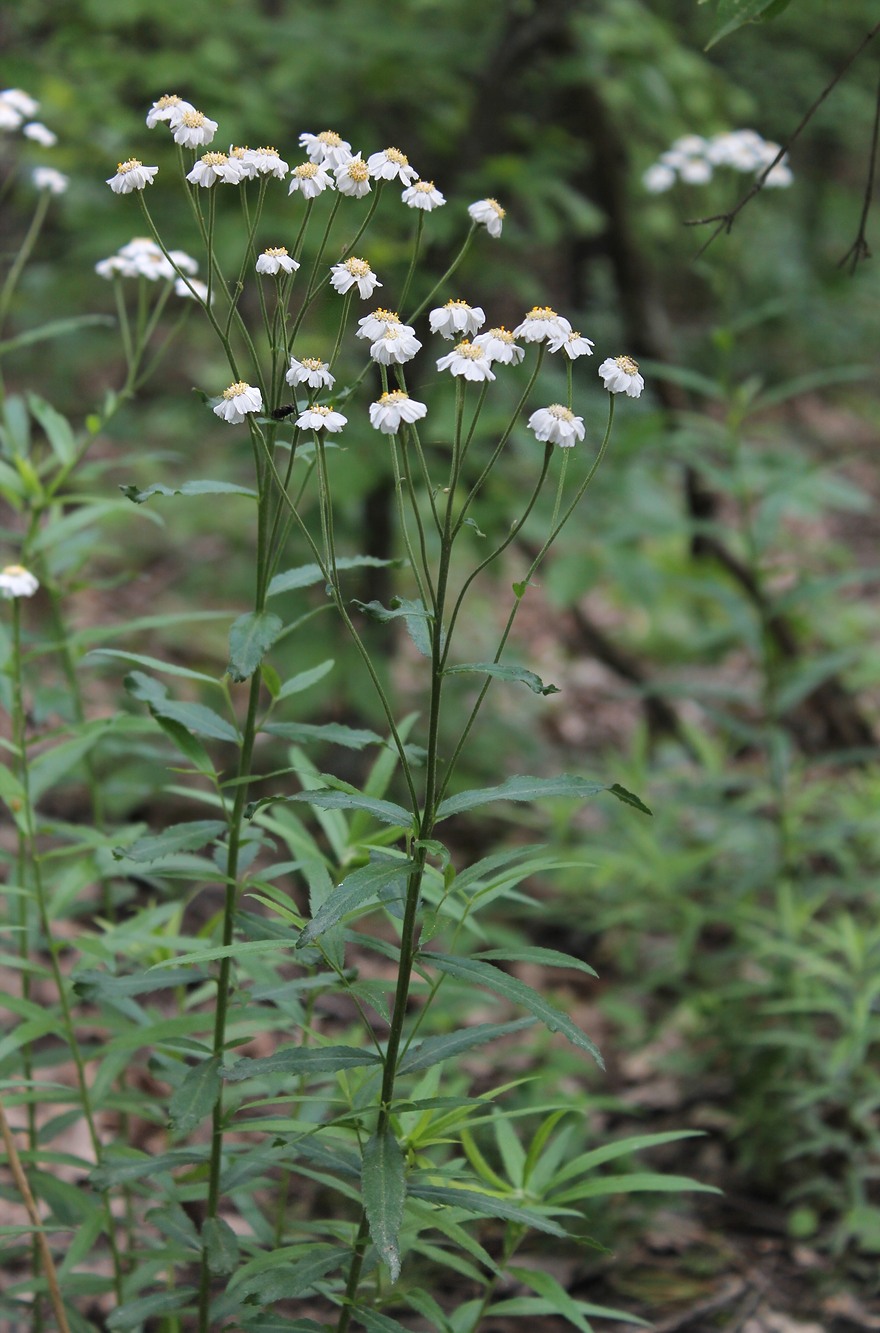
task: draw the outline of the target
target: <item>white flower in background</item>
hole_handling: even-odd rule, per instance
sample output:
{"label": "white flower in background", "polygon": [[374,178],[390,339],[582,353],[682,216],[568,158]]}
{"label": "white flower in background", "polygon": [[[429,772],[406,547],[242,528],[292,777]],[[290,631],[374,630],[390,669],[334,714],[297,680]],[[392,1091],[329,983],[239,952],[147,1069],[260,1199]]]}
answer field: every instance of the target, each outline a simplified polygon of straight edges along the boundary
{"label": "white flower in background", "polygon": [[263,251],[256,261],[256,271],[263,274],[276,275],[280,270],[288,274],[297,271],[301,265],[291,257],[285,247],[270,247]]}
{"label": "white flower in background", "polygon": [[347,417],[335,411],[329,406],[313,405],[305,410],[298,418],[295,426],[300,429],[317,431],[322,429],[332,433],[339,433],[347,423]]}
{"label": "white flower in background", "polygon": [[425,404],[410,398],[406,392],[399,390],[383,393],[378,401],[371,404],[369,411],[371,425],[382,433],[396,434],[402,421],[411,424],[427,415],[427,408]]}
{"label": "white flower in background", "polygon": [[136,276],[126,271],[128,265],[118,254],[110,257],[97,261],[94,267],[96,274],[107,280],[111,280],[116,276]]}
{"label": "white flower in background", "polygon": [[230,424],[239,424],[244,421],[247,415],[262,411],[263,404],[260,389],[240,381],[233,384],[223,392],[222,400],[213,409],[214,413]]}
{"label": "white flower in background", "polygon": [[583,440],[585,433],[583,418],[575,415],[567,408],[560,404],[553,404],[548,407],[537,410],[529,417],[528,428],[533,431],[538,440],[557,444],[564,448],[573,447],[578,440]]}
{"label": "white flower in background", "polygon": [[69,177],[52,167],[38,166],[32,172],[32,182],[38,190],[46,190],[53,194],[62,194],[67,190],[69,183]]}
{"label": "white flower in background", "polygon": [[670,147],[670,151],[685,156],[699,156],[705,154],[709,146],[709,140],[702,136],[694,134],[690,134],[677,138]]}
{"label": "white flower in background", "polygon": [[361,259],[353,257],[331,267],[331,284],[338,293],[344,294],[356,285],[361,299],[369,299],[376,287],[382,285],[367,262]]}
{"label": "white flower in background", "polygon": [[22,134],[29,139],[45,147],[51,147],[57,144],[57,135],[46,126],[40,122],[31,122],[24,125],[22,129]]}
{"label": "white flower in background", "polygon": [[786,160],[782,159],[779,163],[775,164],[768,173],[763,182],[764,186],[770,188],[785,188],[791,185],[794,179],[792,171]]}
{"label": "white flower in background", "polygon": [[176,249],[168,251],[168,256],[173,266],[182,273],[192,275],[198,272],[198,262],[192,257],[185,252]]}
{"label": "white flower in background", "polygon": [[362,339],[368,339],[372,342],[381,337],[390,327],[407,328],[409,332],[413,332],[409,327],[402,324],[398,313],[380,308],[358,320],[358,329],[355,337]]}
{"label": "white flower in background", "polygon": [[405,363],[413,358],[421,348],[422,344],[415,336],[414,330],[409,326],[401,324],[397,326],[391,325],[371,344],[370,355],[373,360],[384,365]]}
{"label": "white flower in background", "polygon": [[146,118],[147,127],[153,128],[159,123],[168,123],[173,130],[185,113],[196,110],[191,104],[175,94],[166,94],[154,102]]}
{"label": "white flower in background", "polygon": [[416,179],[418,174],[409,163],[407,156],[395,147],[389,147],[379,152],[372,154],[367,160],[368,173],[376,179],[389,180],[399,179],[404,185],[408,185]]}
{"label": "white flower in background", "polygon": [[401,199],[409,207],[426,211],[431,211],[446,204],[445,196],[435,188],[434,181],[417,180],[402,192]]}
{"label": "white flower in background", "polygon": [[371,192],[370,175],[367,164],[358,155],[349,159],[333,169],[337,188],[339,192],[350,197],[360,198]]}
{"label": "white flower in background", "polygon": [[463,299],[451,299],[446,304],[431,311],[429,317],[429,324],[431,333],[440,333],[444,338],[451,339],[462,333],[469,337],[476,333],[485,322],[485,313],[481,307],[472,307]]}
{"label": "white flower in background", "polygon": [[645,171],[642,178],[643,187],[650,193],[657,194],[666,192],[674,186],[677,177],[674,168],[662,162],[656,162]]}
{"label": "white flower in background", "polygon": [[491,369],[491,363],[483,347],[464,339],[452,351],[437,361],[438,370],[450,369],[451,375],[475,382],[487,380],[491,381],[496,378]]}
{"label": "white flower in background", "polygon": [[8,131],[10,132],[18,130],[22,123],[23,117],[15,107],[0,100],[0,131]]}
{"label": "white flower in background", "polygon": [[303,358],[301,361],[291,356],[290,367],[285,376],[286,382],[292,386],[296,386],[305,383],[310,389],[331,388],[335,382],[335,378],[330,371],[328,364],[317,358]]}
{"label": "white flower in background", "polygon": [[304,133],[299,136],[299,143],[304,149],[312,162],[334,168],[341,165],[352,156],[351,145],[345,141],[334,131],[325,130],[316,135]]}
{"label": "white flower in background", "polygon": [[716,134],[709,142],[705,154],[712,164],[718,166],[728,166],[738,171],[747,172],[755,170],[761,163],[761,157],[764,141],[760,135],[750,129]]}
{"label": "white flower in background", "polygon": [[32,119],[39,109],[39,102],[23,90],[16,88],[11,88],[0,91],[0,105],[8,107],[17,113],[20,121],[26,119]]}
{"label": "white flower in background", "polygon": [[248,166],[252,166],[258,175],[272,175],[279,179],[283,179],[289,171],[289,164],[280,157],[277,149],[271,146],[264,146],[257,149],[246,148],[241,150],[241,162]]}
{"label": "white flower in background", "polygon": [[226,153],[212,151],[200,157],[186,177],[187,182],[205,188],[210,188],[218,182],[237,184],[242,180],[242,171],[240,163],[230,159]]}
{"label": "white flower in background", "polygon": [[112,191],[118,194],[125,194],[138,190],[144,189],[146,185],[151,185],[158,170],[158,166],[145,166],[139,159],[131,159],[118,164],[116,175],[106,181]]}
{"label": "white flower in background", "polygon": [[486,198],[469,206],[468,214],[475,223],[485,225],[489,235],[494,238],[500,237],[505,216],[505,211],[494,198]]}
{"label": "white flower in background", "polygon": [[579,332],[572,330],[566,334],[549,339],[549,349],[552,354],[563,350],[572,361],[583,355],[591,355],[594,345],[593,341],[582,336]]}
{"label": "white flower in background", "polygon": [[218,127],[218,123],[197,110],[191,108],[184,111],[180,117],[176,119],[173,128],[173,136],[174,142],[188,148],[196,148],[206,146],[211,142]]}
{"label": "white flower in background", "polygon": [[684,183],[696,185],[706,183],[712,179],[713,171],[711,163],[706,158],[692,157],[686,157],[681,160],[678,170],[679,177]]}
{"label": "white flower in background", "polygon": [[[174,285],[174,293],[179,297],[197,300],[204,304],[208,304],[208,288],[205,283],[192,277],[185,279],[178,277]],[[215,294],[211,293],[210,303],[213,304]]]}
{"label": "white flower in background", "polygon": [[310,200],[314,198],[326,189],[335,189],[335,183],[326,168],[321,163],[307,162],[294,168],[288,194],[300,191],[305,199]]}
{"label": "white flower in background", "polygon": [[608,358],[598,368],[598,372],[604,383],[605,388],[612,393],[625,393],[629,396],[635,398],[639,396],[644,388],[644,379],[639,373],[638,363],[629,356],[620,356],[616,358]]}
{"label": "white flower in background", "polygon": [[524,349],[515,343],[513,334],[502,326],[488,330],[473,339],[474,344],[482,347],[490,361],[502,364],[518,364],[523,360],[525,353]]}
{"label": "white flower in background", "polygon": [[37,578],[21,565],[14,564],[4,567],[0,573],[0,595],[6,599],[11,599],[23,597],[31,597],[40,586]]}
{"label": "white flower in background", "polygon": [[513,330],[514,337],[520,337],[527,342],[536,342],[565,337],[573,330],[569,321],[548,307],[534,307],[526,314],[524,321]]}

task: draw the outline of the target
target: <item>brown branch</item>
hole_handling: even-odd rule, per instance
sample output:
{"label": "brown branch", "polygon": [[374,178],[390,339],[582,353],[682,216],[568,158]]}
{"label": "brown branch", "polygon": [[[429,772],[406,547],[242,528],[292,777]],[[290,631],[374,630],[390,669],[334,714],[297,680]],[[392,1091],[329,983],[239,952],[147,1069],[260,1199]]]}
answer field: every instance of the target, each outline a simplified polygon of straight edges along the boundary
{"label": "brown branch", "polygon": [[880,81],[878,87],[867,178],[862,210],[856,237],[851,247],[838,263],[838,267],[843,267],[849,259],[851,262],[850,273],[854,274],[859,262],[872,256],[867,240],[867,221],[872,201],[875,174],[880,136]]}

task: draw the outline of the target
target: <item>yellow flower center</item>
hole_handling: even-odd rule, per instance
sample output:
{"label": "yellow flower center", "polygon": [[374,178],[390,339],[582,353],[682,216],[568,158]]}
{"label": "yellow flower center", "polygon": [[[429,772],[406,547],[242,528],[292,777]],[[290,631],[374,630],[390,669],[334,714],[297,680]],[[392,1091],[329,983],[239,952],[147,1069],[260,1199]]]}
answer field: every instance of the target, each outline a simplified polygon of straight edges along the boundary
{"label": "yellow flower center", "polygon": [[548,307],[539,307],[535,306],[529,311],[526,317],[527,319],[542,320],[554,319],[558,318],[557,313],[552,309]]}
{"label": "yellow flower center", "polygon": [[223,399],[230,400],[246,392],[250,387],[246,382],[236,382],[223,392]]}
{"label": "yellow flower center", "polygon": [[393,406],[409,399],[408,393],[399,390],[388,392],[384,392],[381,396],[379,402],[380,404]]}
{"label": "yellow flower center", "polygon": [[504,208],[500,206],[498,202],[493,198],[487,198],[484,202],[489,205],[500,219],[504,219],[506,212]]}
{"label": "yellow flower center", "polygon": [[349,176],[355,182],[360,183],[369,179],[369,171],[367,165],[362,161],[356,159],[346,164],[346,169]]}
{"label": "yellow flower center", "polygon": [[361,259],[356,258],[352,258],[345,261],[343,267],[354,277],[359,278],[368,276],[372,271],[369,263]]}
{"label": "yellow flower center", "polygon": [[275,258],[288,255],[287,247],[281,247],[272,247],[268,248],[263,252],[266,256]]}
{"label": "yellow flower center", "polygon": [[315,137],[324,144],[330,147],[337,147],[341,145],[343,141],[338,133],[327,130],[321,132]]}
{"label": "yellow flower center", "polygon": [[476,360],[483,359],[484,355],[483,347],[475,344],[468,340],[464,340],[455,347],[455,353],[467,359]]}
{"label": "yellow flower center", "polygon": [[15,565],[6,566],[2,571],[3,576],[18,577],[29,574],[24,566],[14,564]]}
{"label": "yellow flower center", "polygon": [[190,128],[201,128],[205,123],[206,118],[203,113],[196,110],[192,110],[184,113],[180,122]]}
{"label": "yellow flower center", "polygon": [[179,95],[173,94],[166,94],[159,98],[155,104],[155,110],[163,110],[178,104],[182,101]]}
{"label": "yellow flower center", "polygon": [[451,309],[459,308],[469,311],[471,308],[465,300],[458,298],[452,299],[447,302],[444,308]]}
{"label": "yellow flower center", "polygon": [[387,324],[395,324],[400,323],[399,314],[380,307],[373,314],[372,318]]}
{"label": "yellow flower center", "polygon": [[222,165],[228,162],[227,154],[220,152],[210,152],[201,156],[200,161],[209,166],[217,166]]}
{"label": "yellow flower center", "polygon": [[318,405],[319,406],[314,406],[309,410],[311,411],[326,417],[332,412],[332,406],[328,406]]}
{"label": "yellow flower center", "polygon": [[137,159],[130,159],[123,163],[119,163],[117,168],[118,174],[123,175],[137,168],[141,168],[143,164],[141,160]]}
{"label": "yellow flower center", "polygon": [[625,355],[615,358],[615,363],[626,373],[632,375],[638,374],[639,370],[639,365],[634,359]]}
{"label": "yellow flower center", "polygon": [[321,370],[325,368],[325,364],[320,358],[304,358],[301,362],[302,366],[310,370],[315,371]]}
{"label": "yellow flower center", "polygon": [[434,189],[434,182],[432,181],[418,180],[420,181],[415,182],[411,188],[422,193],[431,193]]}
{"label": "yellow flower center", "polygon": [[503,326],[489,330],[489,334],[497,340],[501,341],[508,345],[513,343],[514,339],[512,333]]}
{"label": "yellow flower center", "polygon": [[306,162],[296,167],[293,174],[300,179],[311,179],[318,173],[319,165],[311,162]]}
{"label": "yellow flower center", "polygon": [[574,421],[574,416],[572,412],[564,406],[560,404],[553,404],[548,407],[547,411],[553,416],[559,420],[569,422]]}
{"label": "yellow flower center", "polygon": [[232,147],[229,156],[241,159],[250,151],[246,146],[241,147]]}
{"label": "yellow flower center", "polygon": [[386,159],[391,162],[399,166],[408,166],[408,157],[395,147],[389,147],[384,150]]}

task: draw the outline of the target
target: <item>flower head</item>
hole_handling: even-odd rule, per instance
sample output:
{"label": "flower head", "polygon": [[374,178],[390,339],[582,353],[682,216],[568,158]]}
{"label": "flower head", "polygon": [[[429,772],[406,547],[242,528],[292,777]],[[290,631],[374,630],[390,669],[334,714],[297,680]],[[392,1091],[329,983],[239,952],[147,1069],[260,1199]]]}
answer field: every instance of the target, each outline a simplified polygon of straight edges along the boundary
{"label": "flower head", "polygon": [[219,181],[225,183],[238,184],[243,177],[241,166],[237,161],[229,158],[226,153],[211,151],[201,156],[186,177],[189,183],[206,188],[210,188]]}
{"label": "flower head", "polygon": [[325,130],[316,135],[304,133],[299,136],[299,142],[313,163],[322,164],[330,168],[334,168],[342,164],[352,156],[350,144],[345,141],[335,131]]}
{"label": "flower head", "polygon": [[353,257],[331,267],[331,284],[341,295],[347,292],[356,285],[361,299],[367,299],[377,287],[382,285],[367,262],[361,259]]}
{"label": "flower head", "polygon": [[46,126],[39,122],[31,122],[24,125],[21,134],[44,147],[53,147],[57,142],[57,135]]}
{"label": "flower head", "polygon": [[247,174],[252,179],[254,174],[261,175],[272,175],[279,179],[283,179],[289,171],[289,165],[280,155],[277,149],[271,146],[263,146],[256,149],[245,148],[240,150],[240,160],[243,167],[243,175]]}
{"label": "flower head", "polygon": [[193,274],[198,270],[198,262],[181,250],[169,251],[167,257],[156,242],[148,237],[136,237],[121,247],[117,254],[95,264],[95,271],[101,276],[108,279],[115,277],[141,277],[153,281],[161,279],[172,281],[178,271]]}
{"label": "flower head", "polygon": [[372,154],[367,160],[367,165],[370,175],[376,179],[389,180],[398,179],[407,186],[417,178],[417,172],[409,163],[407,156],[395,147],[389,147],[379,152]]}
{"label": "flower head", "polygon": [[146,123],[149,128],[154,128],[159,122],[167,122],[173,130],[186,112],[196,110],[191,104],[175,94],[166,94],[159,98],[152,106],[146,117]]}
{"label": "flower head", "polygon": [[285,376],[286,382],[292,386],[306,383],[310,389],[331,388],[336,381],[327,364],[318,358],[303,358],[301,361],[291,356],[290,367]]}
{"label": "flower head", "polygon": [[550,353],[555,353],[561,350],[572,360],[584,355],[592,355],[594,342],[584,337],[577,331],[572,330],[565,334],[560,334],[550,339],[549,344]]}
{"label": "flower head", "polygon": [[422,344],[415,336],[414,330],[409,326],[401,324],[387,326],[370,347],[370,355],[373,360],[384,365],[395,364],[404,364],[413,358],[421,348]]}
{"label": "flower head", "polygon": [[673,167],[662,162],[656,162],[645,171],[642,177],[642,184],[646,191],[655,194],[663,193],[672,188],[676,180],[676,172]]}
{"label": "flower head", "polygon": [[259,389],[240,381],[233,384],[223,392],[222,399],[213,409],[214,413],[230,424],[238,424],[244,421],[247,415],[262,411],[263,405],[261,393]]}
{"label": "flower head", "polygon": [[389,327],[408,328],[408,326],[403,326],[398,313],[380,307],[370,314],[358,320],[358,329],[356,336],[361,339],[368,339],[372,342],[381,337]]}
{"label": "flower head", "polygon": [[289,195],[299,190],[305,199],[309,200],[314,198],[326,189],[335,189],[335,183],[326,168],[322,164],[309,161],[294,168],[289,189]]}
{"label": "flower head", "polygon": [[524,349],[515,343],[513,334],[504,327],[497,327],[479,335],[473,339],[474,344],[483,347],[490,361],[505,364],[518,364],[523,360],[525,353]]}
{"label": "flower head", "polygon": [[526,314],[524,321],[513,330],[514,337],[521,337],[528,342],[537,342],[566,336],[572,331],[570,322],[548,307],[534,307]]}
{"label": "flower head", "polygon": [[409,207],[426,211],[431,211],[446,204],[445,197],[435,186],[433,181],[417,180],[402,192],[402,201]]}
{"label": "flower head", "polygon": [[529,417],[528,428],[533,431],[537,439],[546,442],[559,444],[563,448],[573,447],[576,441],[584,439],[585,431],[583,418],[576,416],[567,408],[560,404],[553,404],[548,407],[537,410]]}
{"label": "flower head", "polygon": [[469,206],[468,211],[469,215],[475,223],[485,225],[489,235],[494,238],[500,238],[505,211],[494,198],[486,198]]}
{"label": "flower head", "polygon": [[401,422],[412,423],[426,416],[428,408],[425,404],[413,399],[404,391],[398,390],[382,394],[379,400],[371,404],[369,411],[370,422],[375,429],[387,434],[395,434],[398,430]]}
{"label": "flower head", "polygon": [[31,597],[40,586],[37,578],[21,565],[14,564],[4,567],[0,573],[0,596],[6,599],[11,599],[23,597]]}
{"label": "flower head", "polygon": [[40,103],[23,90],[15,88],[10,88],[0,91],[0,105],[10,108],[18,114],[19,122],[24,119],[29,119],[36,115]]}
{"label": "flower head", "polygon": [[34,168],[32,176],[33,183],[38,190],[46,190],[53,194],[62,194],[67,190],[69,183],[69,177],[52,167],[39,166]]}
{"label": "flower head", "polygon": [[288,274],[294,272],[300,268],[300,264],[291,257],[285,247],[270,247],[263,251],[256,261],[256,271],[263,274],[276,275],[281,271]]}
{"label": "flower head", "polygon": [[630,357],[623,355],[616,358],[608,358],[597,368],[607,390],[614,394],[622,392],[633,398],[639,397],[644,387],[644,381],[639,371],[638,363]]}
{"label": "flower head", "polygon": [[151,184],[158,170],[158,166],[146,167],[139,159],[130,159],[117,165],[117,174],[105,181],[116,194],[125,194],[138,190],[144,189],[146,185]]}
{"label": "flower head", "polygon": [[[179,277],[174,282],[174,293],[179,297],[200,301],[204,306],[208,304],[209,289],[205,283],[192,277],[185,278]],[[213,304],[215,294],[211,293],[209,303]]]}
{"label": "flower head", "polygon": [[451,352],[437,360],[437,370],[449,369],[452,375],[474,382],[487,380],[491,381],[496,378],[491,368],[491,363],[483,347],[464,339]]}
{"label": "flower head", "polygon": [[350,157],[334,168],[336,186],[340,193],[352,197],[358,198],[363,197],[371,191],[369,167],[359,155]]}
{"label": "flower head", "polygon": [[339,433],[347,423],[347,417],[333,410],[331,406],[313,405],[305,410],[297,419],[296,426],[300,429],[317,431],[325,430],[331,433]]}
{"label": "flower head", "polygon": [[188,148],[194,148],[206,146],[211,142],[218,127],[218,123],[194,108],[187,108],[179,117],[175,117],[173,128],[173,136],[174,142]]}
{"label": "flower head", "polygon": [[429,316],[429,325],[432,333],[439,333],[445,338],[452,339],[457,335],[462,333],[469,337],[477,332],[485,321],[485,314],[481,307],[472,307],[462,299],[452,299],[443,306],[432,310]]}

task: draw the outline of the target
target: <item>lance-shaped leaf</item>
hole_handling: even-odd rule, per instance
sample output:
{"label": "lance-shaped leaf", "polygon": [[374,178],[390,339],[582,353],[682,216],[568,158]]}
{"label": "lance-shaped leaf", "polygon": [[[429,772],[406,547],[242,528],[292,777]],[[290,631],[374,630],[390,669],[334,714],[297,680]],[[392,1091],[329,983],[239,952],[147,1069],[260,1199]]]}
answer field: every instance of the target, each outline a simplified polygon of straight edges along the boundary
{"label": "lance-shaped leaf", "polygon": [[190,1068],[172,1095],[169,1105],[169,1114],[172,1130],[176,1138],[187,1136],[211,1113],[219,1095],[221,1086],[220,1057],[213,1056]]}
{"label": "lance-shaped leaf", "polygon": [[[266,595],[272,597],[285,592],[315,585],[325,581],[325,575],[317,564],[309,564],[278,573],[271,581]],[[401,560],[390,560],[369,556],[337,557],[336,565],[337,571],[342,572],[356,568],[393,566],[401,564]]]}
{"label": "lance-shaped leaf", "polygon": [[209,480],[189,480],[176,487],[169,487],[159,483],[154,484],[143,490],[134,485],[121,485],[120,489],[127,498],[136,504],[142,504],[154,495],[172,496],[176,495],[195,496],[210,494],[237,494],[253,499],[257,499],[257,492],[252,489],[233,483]]}
{"label": "lance-shaped leaf", "polygon": [[155,835],[149,835],[138,839],[128,847],[121,846],[112,850],[115,859],[126,859],[147,863],[165,856],[185,851],[197,851],[225,833],[228,825],[223,821],[201,820],[176,824]]}
{"label": "lance-shaped leaf", "polygon": [[602,792],[608,792],[617,798],[647,814],[652,813],[636,796],[618,784],[609,785],[571,775],[562,775],[551,778],[516,776],[495,787],[468,790],[442,801],[437,813],[438,821],[495,801],[525,802],[548,797],[569,797],[583,800]]}
{"label": "lance-shaped leaf", "polygon": [[61,319],[18,333],[14,337],[0,342],[0,356],[22,347],[64,336],[79,331],[82,327],[97,326],[114,327],[115,321],[110,315],[90,314]]}
{"label": "lance-shaped leaf", "polygon": [[391,802],[362,795],[358,793],[325,788],[320,788],[296,793],[292,795],[266,797],[249,805],[246,810],[246,817],[250,819],[260,809],[270,804],[281,802],[303,801],[324,809],[352,809],[365,811],[381,822],[405,828],[413,827],[413,816],[402,807]]}
{"label": "lance-shaped leaf", "polygon": [[573,1045],[589,1053],[603,1069],[604,1063],[598,1049],[589,1037],[562,1010],[558,1009],[533,988],[488,963],[471,958],[461,958],[430,952],[419,952],[419,960],[423,965],[435,968],[459,980],[482,986],[510,1001],[525,1008],[552,1032],[561,1032]]}
{"label": "lance-shaped leaf", "polygon": [[534,963],[539,965],[575,969],[595,978],[599,975],[593,968],[582,960],[564,952],[540,946],[524,946],[480,951],[474,957],[485,960],[497,959],[501,961]]}
{"label": "lance-shaped leaf", "polygon": [[227,720],[206,706],[193,703],[180,703],[167,697],[167,690],[164,685],[136,670],[125,677],[124,684],[132,696],[147,703],[152,713],[160,718],[166,718],[178,723],[188,731],[196,735],[237,743],[240,739],[238,732]]}
{"label": "lance-shaped leaf", "polygon": [[256,1059],[242,1058],[222,1073],[228,1082],[237,1082],[248,1078],[273,1074],[290,1074],[303,1075],[333,1073],[343,1070],[381,1063],[381,1058],[375,1051],[347,1046],[330,1046],[321,1048],[299,1047],[278,1051],[270,1056]]}
{"label": "lance-shaped leaf", "polygon": [[399,1235],[403,1220],[406,1189],[404,1156],[391,1128],[387,1126],[383,1132],[374,1134],[364,1147],[362,1171],[362,1195],[371,1238],[381,1259],[388,1266],[393,1283],[398,1279],[401,1264],[399,1242]]}
{"label": "lance-shaped leaf", "polygon": [[[256,1296],[261,1304],[268,1305],[276,1301],[300,1298],[319,1281],[335,1270],[342,1268],[351,1251],[323,1244],[316,1246],[300,1246],[307,1256],[294,1263],[288,1261],[292,1247],[285,1247],[248,1264],[241,1271],[241,1276],[230,1289],[239,1297]],[[280,1327],[304,1333],[325,1333],[325,1327],[310,1320],[290,1321]],[[262,1331],[271,1328],[270,1318],[263,1312],[254,1325],[246,1325]]]}
{"label": "lance-shaped leaf", "polygon": [[229,1223],[221,1218],[206,1218],[202,1226],[202,1238],[208,1270],[213,1274],[220,1275],[234,1272],[239,1262],[239,1246],[237,1238]]}
{"label": "lance-shaped leaf", "polygon": [[404,1074],[424,1071],[447,1059],[456,1057],[474,1047],[527,1028],[535,1022],[535,1018],[523,1018],[502,1024],[480,1024],[451,1033],[426,1038],[418,1045],[410,1048],[402,1058],[398,1066],[398,1074]]}
{"label": "lance-shaped leaf", "polygon": [[791,0],[719,0],[717,15],[719,23],[705,49],[709,49],[722,39],[746,24],[765,20],[775,17],[787,8]]}
{"label": "lance-shaped leaf", "polygon": [[522,1224],[530,1228],[542,1231],[560,1238],[569,1238],[569,1233],[542,1213],[515,1205],[500,1197],[475,1190],[424,1183],[411,1182],[407,1190],[412,1197],[439,1204],[460,1208],[480,1214]]}
{"label": "lance-shaped leaf", "polygon": [[535,693],[546,696],[560,692],[554,684],[545,685],[538,675],[531,671],[517,666],[498,663],[473,663],[471,664],[459,664],[446,668],[444,675],[476,673],[507,681],[522,683]]}
{"label": "lance-shaped leaf", "polygon": [[252,676],[268,650],[277,639],[283,627],[282,619],[272,612],[261,611],[248,613],[239,617],[233,624],[230,631],[227,672],[232,680],[240,683]]}
{"label": "lance-shaped leaf", "polygon": [[367,745],[385,744],[383,737],[367,729],[357,729],[334,723],[317,725],[304,723],[270,723],[261,729],[267,733],[301,744],[312,742],[322,742],[362,751]]}
{"label": "lance-shaped leaf", "polygon": [[402,889],[413,869],[412,861],[384,860],[372,862],[351,872],[328,895],[314,916],[301,933],[296,947],[301,948],[309,944],[340,921],[349,913],[371,900],[377,895],[397,886]]}
{"label": "lance-shaped leaf", "polygon": [[182,1310],[197,1294],[194,1287],[180,1287],[170,1291],[165,1290],[130,1300],[119,1306],[107,1317],[106,1328],[114,1333],[142,1328],[144,1324],[151,1316],[168,1314],[172,1312]]}

